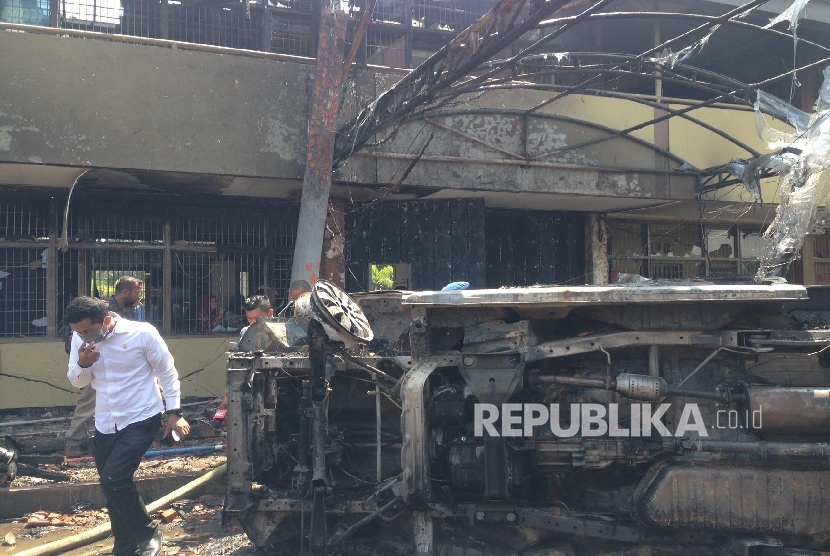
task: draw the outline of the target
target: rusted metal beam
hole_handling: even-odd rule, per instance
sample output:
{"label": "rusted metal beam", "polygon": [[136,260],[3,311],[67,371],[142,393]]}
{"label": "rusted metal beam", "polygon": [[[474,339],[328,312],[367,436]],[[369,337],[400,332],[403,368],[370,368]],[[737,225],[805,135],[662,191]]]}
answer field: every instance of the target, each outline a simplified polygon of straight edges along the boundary
{"label": "rusted metal beam", "polygon": [[331,185],[331,174],[336,121],[340,106],[340,96],[344,63],[343,53],[346,33],[347,17],[338,0],[333,0],[321,10],[316,66],[309,112],[306,163],[291,277],[292,281],[305,280],[312,284],[318,279],[320,272],[324,232]]}

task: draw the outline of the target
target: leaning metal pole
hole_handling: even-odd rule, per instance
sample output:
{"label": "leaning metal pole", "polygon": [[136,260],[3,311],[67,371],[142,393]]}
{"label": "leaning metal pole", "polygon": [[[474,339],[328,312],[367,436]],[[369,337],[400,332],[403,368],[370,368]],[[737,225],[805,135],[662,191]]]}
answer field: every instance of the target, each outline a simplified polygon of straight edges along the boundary
{"label": "leaning metal pole", "polygon": [[343,70],[347,15],[342,9],[341,0],[330,0],[321,10],[317,55],[311,102],[309,108],[307,150],[306,162],[291,277],[292,282],[301,279],[313,284],[319,276],[325,227],[331,183],[335,125],[340,105],[340,95]]}

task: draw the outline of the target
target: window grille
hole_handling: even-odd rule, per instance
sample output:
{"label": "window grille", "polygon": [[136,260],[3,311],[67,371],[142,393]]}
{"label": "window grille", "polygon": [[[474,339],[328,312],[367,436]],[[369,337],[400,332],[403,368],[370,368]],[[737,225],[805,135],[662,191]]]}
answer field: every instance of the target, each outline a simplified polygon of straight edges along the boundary
{"label": "window grille", "polygon": [[518,65],[519,72],[523,80],[540,84],[556,84],[556,80],[552,72],[552,70],[560,65],[559,61],[555,55],[551,55],[547,57],[534,57],[521,61]]}
{"label": "window grille", "polygon": [[429,29],[458,33],[476,21],[493,6],[495,2],[478,0],[413,0],[413,25]]}
{"label": "window grille", "polygon": [[311,29],[310,24],[302,21],[296,21],[288,19],[276,19],[273,23],[271,42],[271,52],[301,56],[310,56],[311,50]]}
{"label": "window grille", "polygon": [[21,336],[41,336],[46,334],[47,321],[46,306],[46,285],[48,264],[49,218],[49,200],[39,203],[29,201],[0,203],[0,336],[6,337]]}
{"label": "window grille", "polygon": [[372,64],[400,68],[405,67],[405,37],[403,29],[387,28],[369,28],[366,34],[367,58],[367,63]]}
{"label": "window grille", "polygon": [[120,0],[59,0],[59,4],[62,27],[66,28],[86,30],[107,33],[121,33],[122,20],[124,13]]}
{"label": "window grille", "polygon": [[[292,254],[287,253],[277,254],[274,259],[274,268],[271,282],[276,290],[278,305],[285,305],[288,301],[288,290],[290,285],[291,269],[293,258]],[[280,307],[274,307],[275,311],[279,311]]]}
{"label": "window grille", "polygon": [[134,276],[143,282],[141,297],[144,308],[144,320],[151,323],[159,329],[163,329],[163,251],[117,250],[104,250],[85,250],[87,277],[87,293],[106,300],[115,293],[114,288],[116,281],[123,276]]}
{"label": "window grille", "polygon": [[[405,24],[405,15],[406,0],[377,0],[372,16],[372,20],[385,23]],[[360,15],[358,11],[357,15]]]}
{"label": "window grille", "polygon": [[49,232],[49,205],[30,202],[19,202],[15,203],[0,203],[0,247],[11,243],[28,241],[33,242],[48,242]]}
{"label": "window grille", "polygon": [[[160,22],[161,18],[161,7],[160,3],[155,1],[135,0],[123,0],[122,4],[124,8],[124,12],[122,16],[121,27],[113,30],[120,34],[150,38],[162,38]],[[67,26],[65,21],[63,26]]]}
{"label": "window grille", "polygon": [[271,3],[275,5],[279,8],[288,9],[300,12],[309,13],[313,10],[313,4],[312,0],[271,0]]}
{"label": "window grille", "polygon": [[[67,325],[63,322],[65,309],[69,302],[78,295],[80,291],[87,291],[81,289],[82,285],[86,283],[85,275],[82,279],[82,273],[85,272],[86,266],[79,264],[79,250],[71,249],[62,252],[58,251],[57,255],[58,263],[57,271],[56,304],[56,322],[58,336],[62,337],[66,330],[62,327]],[[83,261],[86,262],[86,256]]]}
{"label": "window grille", "polygon": [[11,248],[0,248],[0,337],[20,336],[45,336],[47,324],[46,292],[47,270],[47,249],[44,247],[31,249]]}
{"label": "window grille", "polygon": [[0,21],[11,23],[34,25],[48,26],[50,21],[51,8],[49,0],[2,0],[0,3]]}
{"label": "window grille", "polygon": [[[191,334],[215,332],[233,335],[244,323],[241,307],[245,297],[259,292],[263,285],[274,289],[278,310],[287,295],[298,212],[297,204],[282,203],[254,204],[203,199],[198,206],[176,208],[175,215],[165,208],[172,203],[164,196],[127,196],[117,202],[102,202],[92,195],[80,193],[73,197],[68,224],[68,250],[56,252],[54,273],[49,272],[48,252],[57,244],[63,225],[57,221],[50,232],[50,215],[62,213],[64,200],[43,196],[41,203],[30,200],[0,203],[0,337],[47,335],[47,309],[54,311],[55,327],[61,327],[66,305],[77,295],[90,295],[107,298],[114,293],[114,283],[123,275],[137,276],[143,283],[144,318],[165,333]],[[49,279],[55,279],[54,290],[46,286]],[[211,314],[210,295],[217,297]]]}
{"label": "window grille", "polygon": [[[52,19],[52,0],[0,0],[0,21],[48,26],[54,18],[61,28],[152,38],[157,38],[242,49],[262,50],[291,55],[310,56],[317,38],[312,31],[315,18],[313,0],[275,0],[269,3],[245,4],[192,3],[179,0],[99,0],[58,0],[54,5],[57,12]],[[377,0],[367,34],[368,54],[372,61],[396,67],[404,67],[406,32],[411,26],[419,36],[412,44],[413,58],[420,57],[414,51],[432,52],[440,48],[447,39],[473,23],[495,4],[495,0]],[[355,27],[363,14],[355,0],[349,0],[350,27]],[[416,46],[429,43],[428,47]]]}
{"label": "window grille", "polygon": [[260,24],[261,12],[257,11],[246,12],[244,8],[223,6],[170,4],[169,9],[169,39],[186,42],[253,50],[259,49]]}
{"label": "window grille", "polygon": [[229,245],[236,245],[251,248],[264,246],[266,242],[266,230],[262,211],[257,211],[248,218],[240,218],[220,219],[203,217],[178,219],[173,222],[172,229],[172,239],[176,245],[212,246]]}
{"label": "window grille", "polygon": [[156,218],[149,218],[125,215],[97,215],[89,220],[89,229],[85,231],[85,237],[94,242],[128,246],[129,245],[154,244],[159,245],[163,243],[163,220]]}
{"label": "window grille", "polygon": [[609,220],[609,265],[612,272],[638,274],[651,279],[670,279],[704,277],[751,276],[757,271],[757,258],[761,253],[761,232],[757,228],[740,226],[725,227],[707,226],[702,239],[699,222],[650,223],[622,220]]}

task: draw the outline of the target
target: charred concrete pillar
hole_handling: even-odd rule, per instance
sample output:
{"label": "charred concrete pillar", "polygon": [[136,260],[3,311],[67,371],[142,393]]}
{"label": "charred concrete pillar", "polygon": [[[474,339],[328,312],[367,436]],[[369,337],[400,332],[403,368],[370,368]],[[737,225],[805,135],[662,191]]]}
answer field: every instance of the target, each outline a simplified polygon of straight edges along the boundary
{"label": "charred concrete pillar", "polygon": [[608,227],[606,214],[590,213],[586,219],[586,280],[589,284],[598,285],[608,283],[609,272],[608,257]]}
{"label": "charred concrete pillar", "polygon": [[328,215],[325,226],[321,277],[333,283],[339,287],[345,289],[345,271],[346,267],[345,254],[345,205],[341,202],[331,202],[329,206]]}
{"label": "charred concrete pillar", "polygon": [[320,277],[323,242],[331,184],[335,125],[340,106],[341,80],[343,69],[347,17],[338,0],[325,3],[321,11],[316,64],[311,102],[309,112],[307,153],[298,226],[292,268],[291,281],[303,280],[313,283]]}

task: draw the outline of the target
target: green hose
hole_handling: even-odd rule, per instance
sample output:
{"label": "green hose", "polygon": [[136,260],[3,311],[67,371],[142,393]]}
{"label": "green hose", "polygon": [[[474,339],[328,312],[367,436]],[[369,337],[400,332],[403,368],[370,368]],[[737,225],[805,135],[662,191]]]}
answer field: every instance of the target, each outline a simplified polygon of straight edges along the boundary
{"label": "green hose", "polygon": [[[111,524],[107,522],[78,535],[73,536],[19,552],[14,556],[48,556],[61,554],[65,552],[91,543],[108,536],[111,530]],[[227,464],[225,463],[208,472],[165,496],[147,505],[148,513],[154,512],[165,507],[174,501],[180,499],[202,486],[217,478],[223,477],[227,471]]]}

